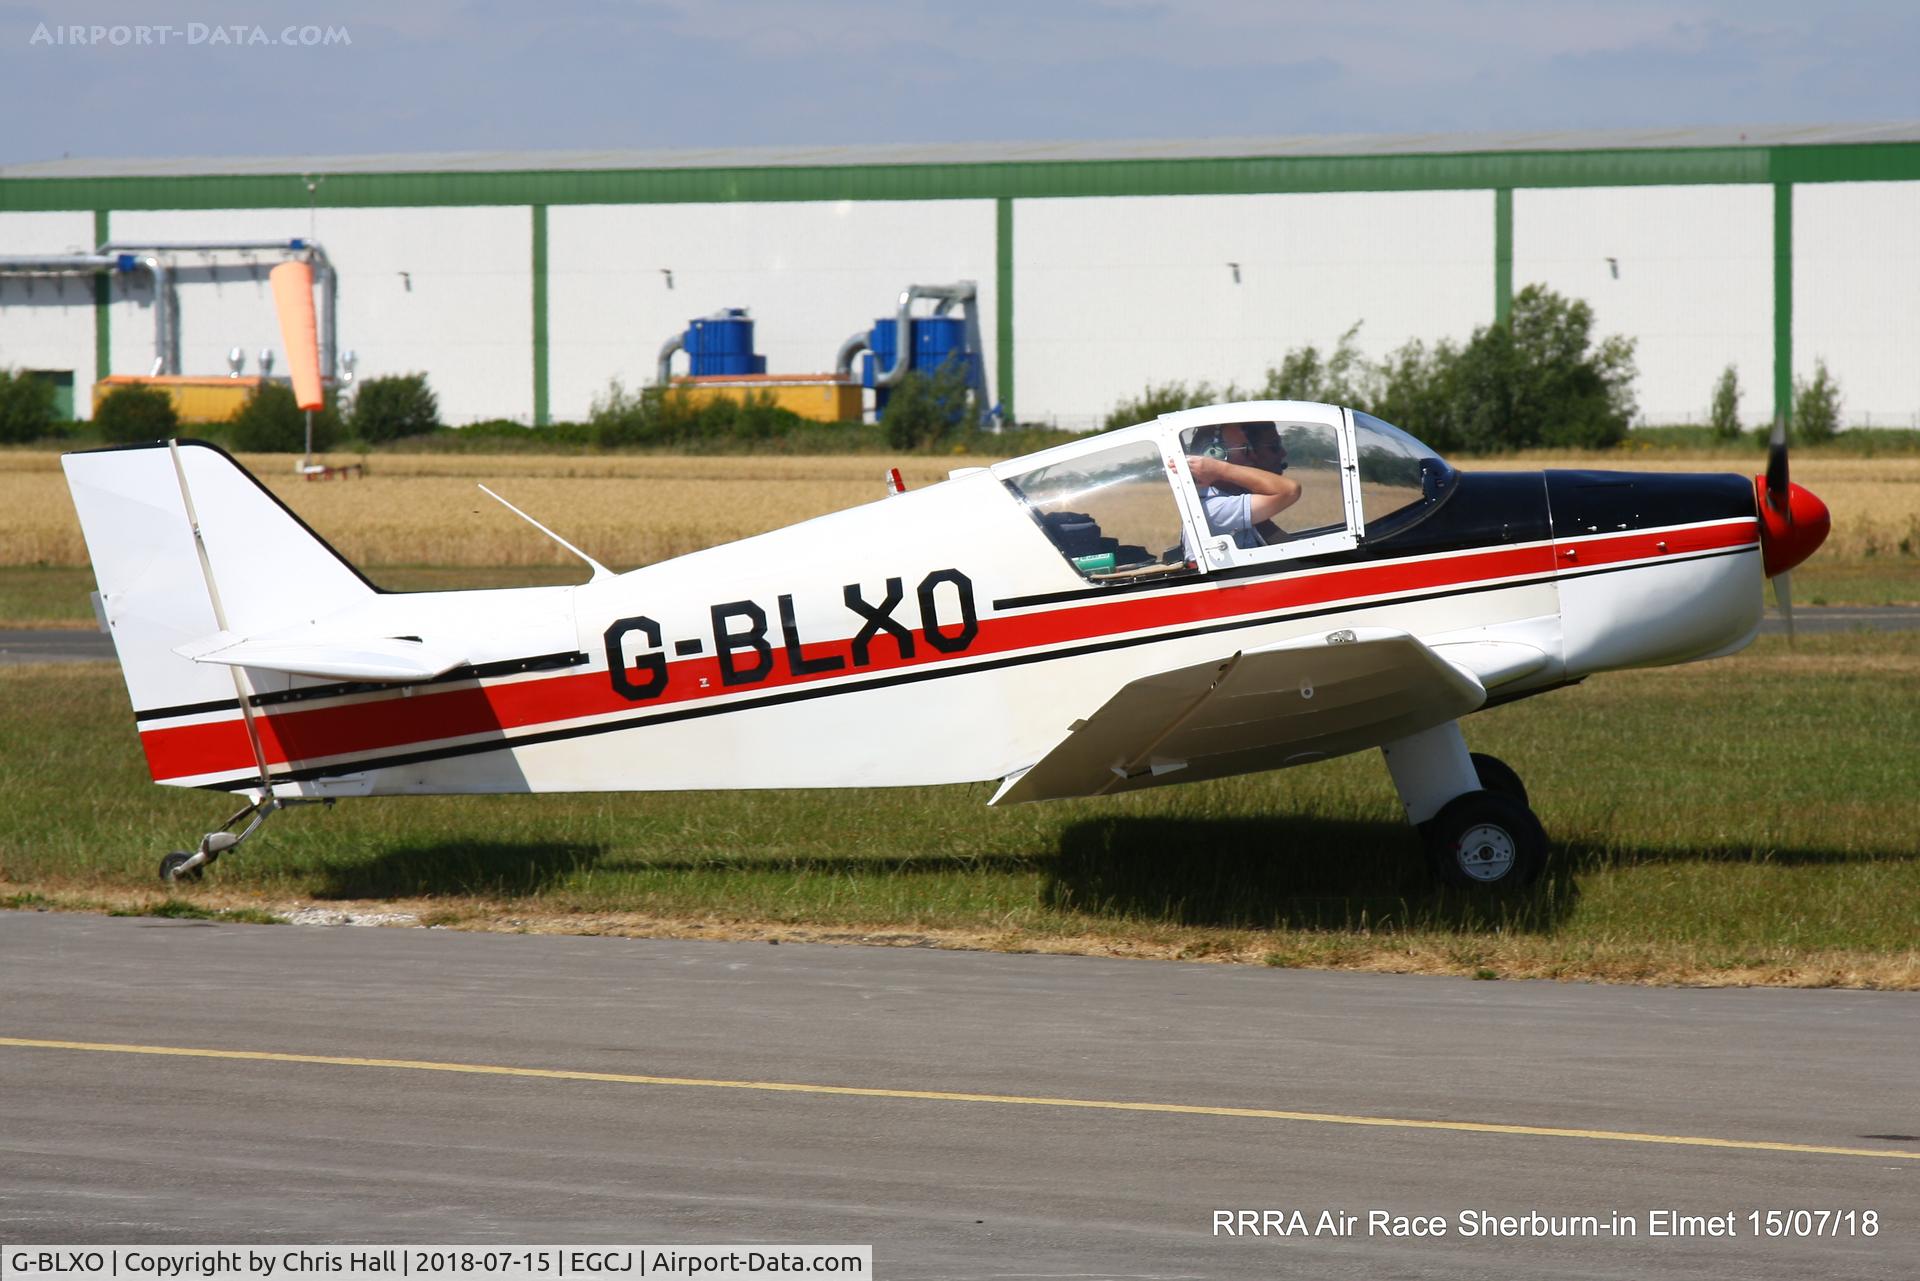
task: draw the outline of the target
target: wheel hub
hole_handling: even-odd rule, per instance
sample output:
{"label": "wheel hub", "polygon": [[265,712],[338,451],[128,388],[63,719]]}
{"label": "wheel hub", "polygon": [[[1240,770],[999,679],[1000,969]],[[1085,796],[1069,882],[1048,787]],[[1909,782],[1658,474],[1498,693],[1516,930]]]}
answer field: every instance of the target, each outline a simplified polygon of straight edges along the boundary
{"label": "wheel hub", "polygon": [[1483,883],[1497,881],[1509,874],[1515,865],[1517,854],[1514,838],[1506,829],[1496,824],[1484,823],[1467,828],[1456,845],[1456,858],[1461,871],[1470,878]]}

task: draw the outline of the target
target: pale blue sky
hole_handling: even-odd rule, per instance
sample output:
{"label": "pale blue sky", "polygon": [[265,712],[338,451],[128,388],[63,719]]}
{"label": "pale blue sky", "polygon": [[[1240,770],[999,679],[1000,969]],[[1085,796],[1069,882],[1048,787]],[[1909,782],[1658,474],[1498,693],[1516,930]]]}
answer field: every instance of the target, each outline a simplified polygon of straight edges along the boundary
{"label": "pale blue sky", "polygon": [[[816,0],[552,0],[538,4],[485,0],[206,3],[202,0],[0,1],[0,164],[58,159],[470,150],[1240,137],[1306,133],[1645,128],[1701,125],[1863,123],[1920,119],[1920,5],[1903,0],[1448,0],[1348,0],[1341,4],[1248,0]],[[351,43],[308,48],[215,41],[211,28],[236,22],[275,41],[289,25],[344,28]],[[167,43],[113,45],[113,27],[168,27]],[[73,43],[71,26],[105,29]]]}

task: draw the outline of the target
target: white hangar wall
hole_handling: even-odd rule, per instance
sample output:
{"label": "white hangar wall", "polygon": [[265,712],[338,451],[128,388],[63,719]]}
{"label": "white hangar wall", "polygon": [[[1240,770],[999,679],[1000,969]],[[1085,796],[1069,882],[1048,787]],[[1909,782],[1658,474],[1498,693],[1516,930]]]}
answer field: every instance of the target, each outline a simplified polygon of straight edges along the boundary
{"label": "white hangar wall", "polygon": [[[830,372],[841,341],[894,313],[899,293],[910,284],[947,284],[970,278],[980,287],[977,305],[990,379],[996,344],[996,207],[990,200],[552,206],[548,214],[549,406],[553,420],[581,420],[615,378],[631,389],[654,382],[659,348],[693,319],[727,307],[747,307],[755,324],[755,346],[772,374]],[[687,373],[687,356],[675,355],[673,373]],[[932,304],[917,303],[915,315],[927,314]]]}
{"label": "white hangar wall", "polygon": [[[338,337],[342,349],[357,352],[357,378],[426,371],[437,396],[443,421],[455,424],[502,416],[530,420],[533,407],[531,213],[526,207],[349,208],[320,210],[310,232],[305,210],[117,211],[111,216],[110,235],[119,242],[312,238],[322,244],[339,273]],[[191,252],[171,255],[183,279],[176,292],[180,310],[180,370],[186,374],[224,374],[229,347],[247,348],[246,373],[258,373],[258,349],[270,346],[276,353],[275,373],[286,374],[287,365],[266,273],[281,258],[263,252],[256,280],[246,271],[223,271],[217,281],[192,278],[205,260]],[[130,296],[117,285],[110,319],[113,372],[146,373],[152,365],[151,292],[142,276]]]}
{"label": "white hangar wall", "polygon": [[1020,419],[1074,428],[1096,427],[1117,402],[1170,379],[1257,388],[1288,350],[1312,343],[1329,353],[1355,321],[1363,322],[1356,341],[1368,357],[1380,357],[1411,339],[1463,338],[1494,318],[1494,193],[1459,191],[1034,199],[1014,202],[1015,401]]}
{"label": "white hangar wall", "polygon": [[[95,361],[94,282],[91,276],[0,276],[0,368],[73,371],[75,410],[83,417],[89,414]],[[94,248],[92,214],[85,212],[0,212],[0,255],[89,253]],[[145,334],[151,351],[152,333],[150,324]]]}
{"label": "white hangar wall", "polygon": [[1641,422],[1664,424],[1705,421],[1715,380],[1728,364],[1735,365],[1741,385],[1741,416],[1753,425],[1770,420],[1772,410],[1773,331],[1772,188],[1763,184],[1613,188],[1521,189],[1513,197],[1513,288],[1537,282],[1593,306],[1596,339],[1619,333],[1636,339],[1637,391]]}
{"label": "white hangar wall", "polygon": [[1794,188],[1793,232],[1795,245],[1793,363],[1795,380],[1812,380],[1816,361],[1823,358],[1842,395],[1842,420],[1850,425],[1920,427],[1920,223],[1920,182],[1800,184]]}

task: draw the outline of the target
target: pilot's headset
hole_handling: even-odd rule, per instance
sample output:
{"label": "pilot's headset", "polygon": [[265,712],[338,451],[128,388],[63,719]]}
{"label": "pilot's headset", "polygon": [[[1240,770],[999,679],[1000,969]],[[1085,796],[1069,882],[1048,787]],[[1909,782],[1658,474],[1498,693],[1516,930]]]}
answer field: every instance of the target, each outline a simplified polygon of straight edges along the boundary
{"label": "pilot's headset", "polygon": [[1224,461],[1230,458],[1230,452],[1224,442],[1222,431],[1216,427],[1201,429],[1196,436],[1194,452],[1198,455]]}

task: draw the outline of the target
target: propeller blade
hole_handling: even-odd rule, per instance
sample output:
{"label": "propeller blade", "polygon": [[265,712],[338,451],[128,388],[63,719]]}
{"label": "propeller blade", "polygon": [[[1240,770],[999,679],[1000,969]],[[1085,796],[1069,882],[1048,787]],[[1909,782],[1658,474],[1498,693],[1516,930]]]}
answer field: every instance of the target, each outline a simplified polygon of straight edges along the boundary
{"label": "propeller blade", "polygon": [[1790,646],[1794,647],[1795,635],[1790,578],[1790,572],[1783,572],[1774,577],[1772,581],[1777,605],[1785,622]]}
{"label": "propeller blade", "polygon": [[1775,417],[1769,444],[1768,466],[1765,475],[1765,487],[1769,503],[1791,526],[1792,516],[1790,503],[1787,435],[1784,417]]}

